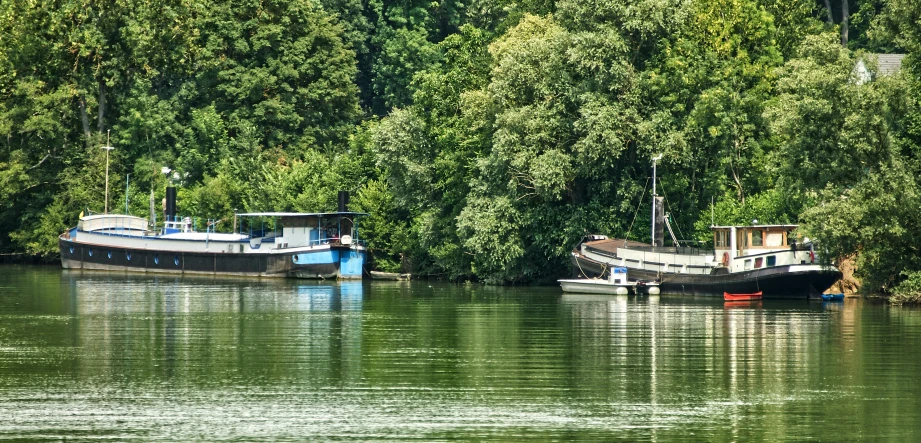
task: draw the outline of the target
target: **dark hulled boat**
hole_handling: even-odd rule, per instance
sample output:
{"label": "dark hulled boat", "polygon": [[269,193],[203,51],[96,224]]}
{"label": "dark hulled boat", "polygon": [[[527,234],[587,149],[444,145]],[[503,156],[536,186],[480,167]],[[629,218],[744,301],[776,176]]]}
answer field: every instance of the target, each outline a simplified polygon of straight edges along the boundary
{"label": "dark hulled boat", "polygon": [[178,218],[168,212],[168,221],[158,230],[149,229],[148,220],[128,215],[104,214],[81,217],[77,226],[62,234],[59,239],[62,267],[69,269],[83,269],[188,274],[207,274],[239,276],[361,279],[365,273],[367,252],[363,241],[358,238],[357,221],[368,214],[347,211],[341,196],[339,211],[326,213],[291,213],[273,212],[237,214],[237,218],[262,220],[273,219],[277,230],[246,233],[216,233],[209,228],[204,232],[195,231],[191,218]]}
{"label": "dark hulled boat", "polygon": [[766,298],[803,298],[820,294],[841,278],[841,272],[833,266],[820,263],[811,244],[796,244],[792,231],[796,225],[755,225],[751,226],[712,226],[716,245],[713,249],[690,247],[665,247],[594,236],[583,240],[572,252],[573,274],[586,278],[605,277],[611,267],[628,267],[631,279],[658,282],[662,293],[709,296],[720,296],[724,293],[749,293],[762,292]]}
{"label": "dark hulled boat", "polygon": [[[841,278],[842,274],[835,266],[818,261],[812,242],[807,239],[799,243],[795,234],[796,225],[711,226],[714,248],[680,247],[664,214],[662,197],[656,195],[655,163],[661,156],[653,158],[652,245],[620,239],[609,239],[604,236],[590,236],[583,239],[571,253],[573,274],[578,278],[609,278],[611,269],[627,269],[631,281],[657,283],[662,293],[709,296],[721,296],[725,293],[748,294],[762,292],[766,298],[805,298],[821,294]],[[668,228],[675,246],[664,247],[664,226]]]}

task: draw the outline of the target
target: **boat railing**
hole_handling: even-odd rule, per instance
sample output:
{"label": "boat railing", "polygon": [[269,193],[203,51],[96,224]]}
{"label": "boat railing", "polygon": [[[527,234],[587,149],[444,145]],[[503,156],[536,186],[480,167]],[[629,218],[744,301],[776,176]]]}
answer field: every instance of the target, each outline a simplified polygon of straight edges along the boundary
{"label": "boat railing", "polygon": [[668,247],[636,246],[629,246],[624,248],[626,249],[644,252],[648,252],[660,254],[698,255],[713,255],[713,248],[691,247],[678,247],[672,246]]}

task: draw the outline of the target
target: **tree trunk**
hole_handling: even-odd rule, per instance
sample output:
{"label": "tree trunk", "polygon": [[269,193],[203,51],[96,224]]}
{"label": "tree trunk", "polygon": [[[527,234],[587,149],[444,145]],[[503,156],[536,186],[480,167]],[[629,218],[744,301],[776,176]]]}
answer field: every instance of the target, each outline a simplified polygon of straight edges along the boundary
{"label": "tree trunk", "polygon": [[91,131],[87,113],[86,106],[85,96],[81,95],[78,100],[78,102],[83,130],[85,137],[85,143],[87,148],[90,148]]}
{"label": "tree trunk", "polygon": [[849,21],[849,9],[848,0],[841,0],[842,10],[841,35],[841,40],[842,46],[846,46],[848,41]]}
{"label": "tree trunk", "polygon": [[834,24],[833,15],[831,7],[830,0],[824,0],[825,8],[826,6],[827,16],[827,22],[830,26]]}
{"label": "tree trunk", "polygon": [[106,109],[106,85],[104,79],[100,79],[99,83],[98,116],[97,129],[99,133],[103,133],[105,129],[104,121],[104,117]]}

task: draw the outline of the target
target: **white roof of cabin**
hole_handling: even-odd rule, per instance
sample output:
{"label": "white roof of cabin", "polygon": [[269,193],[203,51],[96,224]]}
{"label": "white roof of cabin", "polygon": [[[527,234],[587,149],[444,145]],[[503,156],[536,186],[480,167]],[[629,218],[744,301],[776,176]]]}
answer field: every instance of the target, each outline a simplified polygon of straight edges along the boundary
{"label": "white roof of cabin", "polygon": [[284,218],[317,216],[324,217],[341,215],[344,216],[367,216],[370,214],[357,212],[340,212],[318,213],[308,213],[286,212],[257,212],[255,213],[238,213],[237,216],[250,217],[277,217]]}
{"label": "white roof of cabin", "polygon": [[798,225],[790,224],[765,224],[761,225],[749,225],[727,226],[710,226],[711,230],[722,229],[730,229],[734,227],[737,229],[741,229],[772,228],[777,228],[794,229],[798,227]]}

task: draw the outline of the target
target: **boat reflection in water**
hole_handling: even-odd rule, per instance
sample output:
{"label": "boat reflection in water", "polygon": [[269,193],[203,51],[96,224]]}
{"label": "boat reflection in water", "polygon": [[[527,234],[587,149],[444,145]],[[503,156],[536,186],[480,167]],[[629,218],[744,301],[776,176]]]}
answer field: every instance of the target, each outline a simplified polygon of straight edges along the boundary
{"label": "boat reflection in water", "polygon": [[[682,412],[703,417],[741,417],[753,409],[758,411],[759,420],[770,422],[769,417],[781,415],[787,403],[797,401],[796,394],[827,383],[822,377],[830,378],[851,371],[846,366],[832,369],[832,374],[821,374],[815,369],[823,366],[823,356],[814,351],[820,346],[817,342],[828,335],[827,317],[819,306],[798,301],[778,300],[763,306],[761,301],[725,302],[711,298],[694,298],[666,295],[654,297],[610,296],[563,293],[562,304],[572,326],[572,355],[582,370],[575,374],[577,385],[589,386],[632,404],[659,405],[657,411],[663,415],[675,412],[676,404],[698,404],[694,409]],[[721,423],[727,427],[725,436],[744,435],[747,423]],[[611,377],[610,374],[631,374],[630,377]]]}
{"label": "boat reflection in water", "polygon": [[80,319],[72,332],[84,355],[94,357],[79,361],[80,371],[99,376],[142,378],[180,377],[192,380],[204,377],[209,370],[225,371],[229,377],[259,378],[269,382],[293,378],[312,383],[332,379],[349,379],[360,377],[364,285],[360,282],[327,283],[272,279],[254,280],[126,275],[73,271],[64,273],[63,278],[69,288],[73,315]]}
{"label": "boat reflection in water", "polygon": [[747,301],[725,301],[723,305],[725,309],[729,309],[762,308],[762,300],[749,300]]}

